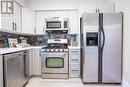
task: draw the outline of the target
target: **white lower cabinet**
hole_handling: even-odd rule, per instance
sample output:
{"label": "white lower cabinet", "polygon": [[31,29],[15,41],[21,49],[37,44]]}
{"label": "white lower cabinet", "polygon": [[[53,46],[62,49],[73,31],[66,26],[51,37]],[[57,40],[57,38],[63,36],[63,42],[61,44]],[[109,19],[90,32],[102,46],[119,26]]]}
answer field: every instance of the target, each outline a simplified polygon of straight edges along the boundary
{"label": "white lower cabinet", "polygon": [[70,64],[69,67],[70,65],[69,70],[69,77],[80,77],[80,64]]}
{"label": "white lower cabinet", "polygon": [[32,54],[31,52],[32,56],[32,62],[31,60],[32,64],[32,75],[36,76],[40,76],[41,74],[41,62],[40,53],[40,49],[32,49]]}
{"label": "white lower cabinet", "polygon": [[0,87],[3,87],[3,59],[1,54],[0,57]]}
{"label": "white lower cabinet", "polygon": [[69,49],[69,77],[80,77],[80,49]]}
{"label": "white lower cabinet", "polygon": [[29,55],[28,53],[29,57],[29,66],[30,64],[29,68],[30,66],[29,71],[31,77],[33,72],[33,70],[32,72],[33,68],[33,58],[32,60],[33,56],[32,53],[33,55],[33,50],[29,49],[31,50],[28,50]]}

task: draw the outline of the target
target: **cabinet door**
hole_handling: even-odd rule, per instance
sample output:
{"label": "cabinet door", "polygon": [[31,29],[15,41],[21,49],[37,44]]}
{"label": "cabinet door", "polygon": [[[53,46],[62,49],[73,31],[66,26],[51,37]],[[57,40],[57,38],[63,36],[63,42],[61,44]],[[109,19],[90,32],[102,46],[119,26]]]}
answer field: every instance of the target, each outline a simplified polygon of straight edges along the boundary
{"label": "cabinet door", "polygon": [[21,32],[22,28],[22,7],[20,5],[20,3],[19,5],[16,1],[14,4],[14,18],[15,26],[14,24],[15,28],[15,31]]}
{"label": "cabinet door", "polygon": [[41,59],[39,53],[40,55],[40,49],[34,49],[33,52],[33,75],[41,75]]}
{"label": "cabinet door", "polygon": [[36,29],[35,33],[38,34],[43,34],[44,33],[45,23],[45,16],[44,12],[36,12]]}
{"label": "cabinet door", "polygon": [[80,56],[76,54],[70,54],[69,57],[69,63],[72,64],[80,64]]}
{"label": "cabinet door", "polygon": [[[11,30],[13,30],[13,14],[9,14],[7,13],[5,14],[1,14],[1,28]],[[2,4],[2,3],[1,1],[2,9],[0,10],[7,11],[8,7],[7,9],[7,3]],[[13,4],[12,1],[11,3]],[[5,0],[3,0],[3,1],[4,1]],[[12,5],[11,4],[11,6],[12,6]]]}
{"label": "cabinet door", "polygon": [[21,32],[22,24],[22,7],[21,7],[19,3],[18,5],[18,3],[14,1],[13,4],[14,2],[14,8],[13,8],[14,10],[14,14],[2,14],[1,17],[2,15],[1,20],[1,28],[7,29],[8,30],[12,30],[16,31]]}
{"label": "cabinet door", "polygon": [[69,77],[80,77],[80,50],[78,49],[69,49]]}
{"label": "cabinet door", "polygon": [[33,50],[31,48],[29,51],[28,49],[29,55],[29,70],[30,76],[32,76],[33,70]]}
{"label": "cabinet door", "polygon": [[5,29],[12,30],[14,29],[13,16],[14,15],[8,15],[2,14],[4,15],[0,15],[2,16],[1,19],[1,28]]}
{"label": "cabinet door", "polygon": [[30,9],[24,8],[22,10],[22,32],[25,33],[34,33],[35,21],[35,12]]}
{"label": "cabinet door", "polygon": [[1,54],[0,57],[0,87],[3,87],[3,59]]}
{"label": "cabinet door", "polygon": [[60,10],[62,11],[48,11],[44,12],[45,14],[45,18],[50,18],[57,17],[68,18],[68,11],[64,11]]}
{"label": "cabinet door", "polygon": [[69,28],[69,33],[76,34],[81,32],[78,31],[80,31],[79,27],[78,18],[78,11],[69,11],[69,24],[70,30]]}
{"label": "cabinet door", "polygon": [[75,77],[73,78],[80,77],[80,65],[78,64],[70,64],[69,67],[70,65],[69,70],[69,77]]}

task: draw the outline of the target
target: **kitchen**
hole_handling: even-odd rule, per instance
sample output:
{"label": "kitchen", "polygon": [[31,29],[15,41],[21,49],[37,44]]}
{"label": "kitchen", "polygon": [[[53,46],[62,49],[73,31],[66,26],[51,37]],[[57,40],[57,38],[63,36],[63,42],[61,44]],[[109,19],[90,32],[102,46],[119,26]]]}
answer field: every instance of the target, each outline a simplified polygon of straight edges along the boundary
{"label": "kitchen", "polygon": [[[103,16],[106,13],[114,13],[114,12],[118,13],[123,12],[124,17],[123,20],[123,36],[123,49],[123,70],[120,72],[123,72],[121,85],[124,87],[129,87],[130,80],[129,79],[129,62],[128,64],[129,58],[129,41],[127,40],[129,29],[128,22],[129,23],[128,19],[129,19],[129,9],[128,1],[104,0],[75,0],[67,1],[69,0],[64,1],[56,0],[55,1],[49,0],[50,1],[42,0],[44,1],[38,0],[26,0],[28,1],[21,0],[17,0],[13,2],[14,4],[14,13],[10,14],[7,15],[8,11],[4,11],[7,13],[5,14],[1,14],[1,23],[0,35],[1,41],[0,45],[5,48],[0,48],[0,63],[1,61],[0,70],[0,77],[3,78],[3,76],[7,77],[6,76],[4,72],[1,72],[9,69],[3,69],[3,67],[7,68],[9,67],[2,66],[7,64],[7,62],[2,62],[3,60],[3,55],[11,53],[20,52],[20,55],[24,57],[25,59],[25,55],[30,57],[29,58],[29,69],[30,72],[28,76],[28,72],[24,72],[27,78],[29,76],[33,76],[32,77],[27,85],[27,86],[36,87],[42,82],[44,84],[40,86],[42,86],[49,87],[53,82],[57,82],[56,86],[58,87],[59,86],[64,84],[60,84],[64,82],[72,82],[73,78],[78,78],[79,81],[73,81],[76,83],[80,82],[80,85],[77,84],[78,87],[87,86],[89,85],[83,85],[81,80],[79,80],[80,76],[81,78],[80,71],[82,71],[82,62],[81,62],[83,58],[80,50],[82,46],[82,42],[84,37],[82,38],[80,34],[81,29],[80,26],[82,24],[80,18],[83,14],[92,13],[104,13]],[[45,62],[50,64],[46,66],[55,68],[58,67],[62,69],[64,62],[64,65],[69,68],[65,70],[67,70],[69,74],[69,78],[68,80],[64,79],[58,80],[60,79],[44,79],[46,74],[45,70],[49,70],[50,72],[50,69],[46,69],[42,66],[45,66],[41,59],[45,59],[43,55],[47,55],[49,52],[50,55],[50,52],[55,54],[51,54],[51,55],[55,55],[63,52],[63,54],[70,53],[66,55],[70,58],[66,61],[70,61],[68,63],[64,61],[66,60],[61,59],[56,56],[57,60],[51,59]],[[68,18],[69,21],[67,22],[69,27],[67,31],[63,30],[65,31],[59,30],[55,32],[51,32],[51,30],[48,30],[46,25],[47,21],[46,18],[53,18],[57,19],[58,17],[63,18]],[[15,39],[15,43],[18,44],[18,45],[11,44],[11,46],[15,47],[19,47],[17,48],[7,48],[8,46],[8,38],[14,38],[18,38],[18,41]],[[91,34],[87,37],[91,37],[90,40],[89,44],[92,45],[97,44],[92,41],[92,36],[93,38],[97,34]],[[13,87],[11,86],[5,86],[3,82],[5,82],[5,80],[6,79],[1,79],[0,83],[1,87]],[[49,47],[53,46],[58,48],[53,49],[49,48],[45,48],[49,45],[47,44],[50,43]],[[47,78],[54,76],[56,76],[49,73],[49,75],[47,75]],[[112,85],[106,84],[105,86],[109,87],[110,86],[114,86]],[[54,61],[56,65],[54,65],[50,62]],[[60,50],[59,45],[64,48]],[[56,60],[61,62],[56,64]],[[68,39],[67,46],[66,43],[66,39]],[[68,87],[74,87],[72,86],[68,84]],[[74,63],[70,63],[71,59]],[[41,72],[43,75],[42,79],[41,77]],[[117,87],[121,87],[120,85],[116,85]],[[56,26],[60,25],[57,22]],[[24,62],[25,63],[24,67],[28,63]],[[11,70],[16,70],[16,67]],[[97,86],[92,84],[90,87],[93,86]],[[29,44],[24,44],[21,42],[27,43]],[[9,58],[4,57],[5,60]],[[104,87],[104,86],[105,85],[101,84],[100,85]],[[115,23],[116,22],[112,21],[111,23]],[[54,78],[58,77],[63,76],[59,75],[61,76],[57,76]],[[118,21],[121,24],[122,21]],[[52,24],[52,27],[54,27],[54,24]],[[121,51],[119,55],[122,55]],[[102,68],[98,69],[102,71]],[[121,20],[122,17],[120,16],[120,20]],[[117,39],[113,37],[116,41]],[[66,51],[66,46],[68,47],[67,49]],[[101,81],[101,77],[99,75],[100,79]],[[15,62],[16,65],[18,63],[16,62]],[[121,38],[118,40],[122,40]],[[48,52],[48,50],[52,50],[50,51]],[[91,62],[87,62],[87,64],[89,63]],[[43,71],[42,73],[42,69],[43,67]],[[48,82],[48,84],[44,83]],[[41,50],[39,49],[44,48]],[[47,40],[50,39],[50,41]],[[105,46],[104,49],[106,49]],[[100,56],[99,59],[101,59]],[[116,75],[113,76],[116,77]],[[88,19],[91,17],[87,18]],[[49,23],[48,26],[49,28]],[[53,39],[56,38],[55,40]],[[63,39],[58,39],[61,38]],[[2,44],[5,43],[7,44]],[[20,48],[23,47],[25,48]]]}

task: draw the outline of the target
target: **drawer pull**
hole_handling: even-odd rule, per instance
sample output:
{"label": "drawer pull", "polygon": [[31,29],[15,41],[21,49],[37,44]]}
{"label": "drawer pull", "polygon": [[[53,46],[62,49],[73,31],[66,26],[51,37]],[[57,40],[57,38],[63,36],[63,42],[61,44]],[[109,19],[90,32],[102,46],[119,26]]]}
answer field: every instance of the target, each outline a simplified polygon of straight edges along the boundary
{"label": "drawer pull", "polygon": [[78,70],[71,70],[74,71],[78,72]]}

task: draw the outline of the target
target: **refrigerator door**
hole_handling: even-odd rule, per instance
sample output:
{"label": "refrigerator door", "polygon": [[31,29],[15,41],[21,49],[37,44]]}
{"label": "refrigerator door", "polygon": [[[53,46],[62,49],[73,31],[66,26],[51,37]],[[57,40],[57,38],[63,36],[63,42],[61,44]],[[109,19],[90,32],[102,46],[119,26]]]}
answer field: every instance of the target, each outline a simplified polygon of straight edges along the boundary
{"label": "refrigerator door", "polygon": [[84,15],[82,21],[83,19],[83,39],[82,54],[82,62],[83,64],[82,71],[83,69],[82,74],[83,74],[82,77],[83,83],[98,83],[98,25],[99,19],[98,14],[94,14],[95,13],[91,14],[86,14]]}
{"label": "refrigerator door", "polygon": [[105,42],[103,50],[102,59],[103,57],[102,72],[102,82],[105,83],[121,83],[122,68],[121,64],[122,66],[122,14],[120,13],[109,14],[105,13],[107,14],[103,14],[103,27],[105,35]]}

